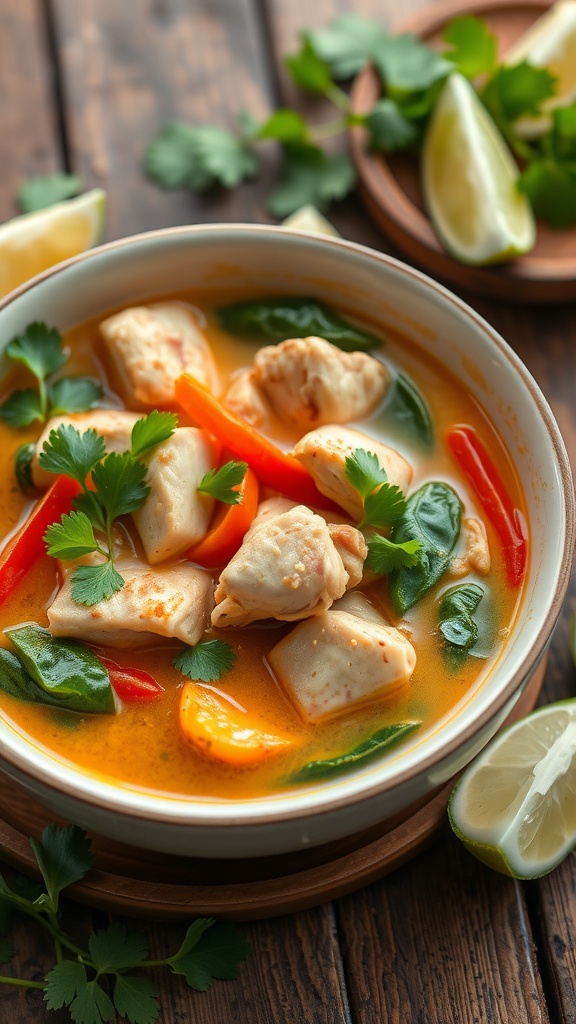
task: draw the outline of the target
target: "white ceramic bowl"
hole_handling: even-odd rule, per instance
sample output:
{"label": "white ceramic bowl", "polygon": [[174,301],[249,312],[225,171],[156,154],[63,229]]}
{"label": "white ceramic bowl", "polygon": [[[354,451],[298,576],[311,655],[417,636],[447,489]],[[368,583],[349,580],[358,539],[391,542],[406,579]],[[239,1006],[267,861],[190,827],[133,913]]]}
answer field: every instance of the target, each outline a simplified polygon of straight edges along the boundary
{"label": "white ceramic bowl", "polygon": [[0,347],[36,318],[65,329],[108,308],[180,289],[261,285],[264,292],[312,294],[368,318],[383,329],[393,326],[425,348],[454,372],[485,409],[516,462],[527,500],[531,539],[529,568],[520,616],[512,635],[490,676],[468,701],[440,727],[396,755],[361,772],[294,793],[255,800],[209,802],[154,796],[101,782],[56,760],[17,732],[0,716],[0,767],[50,809],[92,831],[153,850],[210,857],[253,856],[290,851],[350,835],[395,815],[446,782],[482,748],[507,716],[545,652],[569,580],[574,546],[574,497],[567,454],[551,411],[529,372],[502,339],[476,312],[431,279],[391,258],[351,243],[270,227],[235,225],[213,225],[171,229],[129,238],[99,248],[58,267],[19,289],[0,304]]}

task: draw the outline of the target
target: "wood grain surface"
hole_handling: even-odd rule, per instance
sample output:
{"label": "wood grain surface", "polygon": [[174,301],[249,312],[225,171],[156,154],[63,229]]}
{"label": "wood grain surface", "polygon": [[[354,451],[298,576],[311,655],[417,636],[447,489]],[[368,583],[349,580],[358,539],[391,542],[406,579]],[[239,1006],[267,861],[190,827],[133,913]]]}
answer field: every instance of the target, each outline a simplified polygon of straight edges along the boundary
{"label": "wood grain surface", "polygon": [[[230,125],[244,107],[260,118],[276,105],[297,100],[302,109],[324,118],[323,104],[302,103],[288,83],[281,62],[296,47],[298,30],[324,25],[334,14],[350,11],[398,22],[433,0],[317,0],[316,5],[295,0],[0,0],[0,121],[2,144],[0,217],[13,216],[15,188],[28,176],[64,167],[81,174],[85,187],[102,184],[109,192],[108,238],[155,227],[195,221],[270,220],[264,204],[276,161],[273,146],[265,153],[263,176],[231,193],[220,191],[206,198],[157,190],[141,173],[142,153],[149,138],[167,118],[187,118]],[[476,863],[446,829],[430,849],[381,881],[336,902],[281,918],[240,925],[253,950],[236,981],[216,983],[208,994],[193,993],[178,979],[159,972],[163,1024],[226,1024],[249,1021],[253,1024],[520,1024],[576,1024],[576,863],[572,857],[544,881],[523,884],[495,875]],[[576,304],[533,309],[496,302],[461,291],[461,295],[498,328],[525,361],[548,397],[575,463],[576,457]],[[542,701],[575,695],[575,676],[568,649],[568,620],[576,594],[574,584],[552,643]],[[67,1012],[47,1013],[40,993],[0,986],[0,1024],[65,1024]],[[16,957],[9,971],[39,980],[53,962],[50,939],[22,919],[15,930]],[[331,217],[344,235],[398,255],[356,199],[349,199]],[[129,927],[144,929],[157,956],[176,948],[185,930],[180,924],[126,922]],[[69,901],[65,908],[67,920],[79,940],[108,922],[108,915]]]}

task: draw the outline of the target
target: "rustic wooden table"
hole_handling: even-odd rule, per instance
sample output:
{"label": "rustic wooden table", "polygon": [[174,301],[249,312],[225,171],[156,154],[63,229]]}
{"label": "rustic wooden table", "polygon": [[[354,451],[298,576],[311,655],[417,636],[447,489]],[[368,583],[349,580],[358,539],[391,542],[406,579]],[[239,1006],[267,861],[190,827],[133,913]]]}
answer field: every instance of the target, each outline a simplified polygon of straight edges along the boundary
{"label": "rustic wooden table", "polygon": [[[314,6],[301,0],[5,0],[0,0],[0,129],[1,145],[0,220],[15,215],[14,195],[23,179],[67,167],[80,175],[85,186],[102,185],[109,194],[108,239],[157,227],[199,221],[268,221],[264,200],[273,170],[274,155],[261,180],[208,198],[159,191],[141,172],[143,146],[165,120],[176,118],[232,124],[241,108],[262,119],[275,106],[298,101],[283,69],[282,58],[295,49],[298,30],[325,25],[334,14],[350,11],[393,21],[425,5],[422,0],[318,0]],[[230,1020],[272,1022],[446,1024],[576,1022],[576,862],[570,857],[554,874],[538,882],[521,884],[492,873],[474,861],[446,828],[432,847],[392,875],[349,897],[293,916],[241,926],[254,951],[235,982],[218,982],[208,994],[193,993],[178,979],[159,976],[163,1022],[189,1021],[229,1024]],[[576,458],[576,305],[537,307],[498,304],[467,294],[463,296],[495,325],[524,359],[550,401],[571,452]],[[542,698],[545,702],[574,694],[574,674],[568,649],[567,622],[573,595],[554,637]],[[69,1020],[65,1012],[47,1013],[40,993],[2,987],[0,994],[0,1020],[5,1024]],[[40,979],[51,964],[49,943],[23,920],[16,932],[16,971]],[[386,251],[392,250],[354,199],[332,214],[343,235]],[[181,926],[156,924],[145,927],[158,954],[177,947]],[[73,905],[68,908],[78,934],[105,923],[106,915]]]}

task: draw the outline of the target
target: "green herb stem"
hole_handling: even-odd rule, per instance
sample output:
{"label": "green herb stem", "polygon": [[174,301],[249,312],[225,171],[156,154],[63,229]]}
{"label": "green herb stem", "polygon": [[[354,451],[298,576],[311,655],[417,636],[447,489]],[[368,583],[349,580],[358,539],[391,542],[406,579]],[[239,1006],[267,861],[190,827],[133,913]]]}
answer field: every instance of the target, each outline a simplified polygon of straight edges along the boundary
{"label": "green herb stem", "polygon": [[345,113],[349,113],[351,106],[350,98],[347,93],[335,84],[333,84],[330,89],[326,91],[325,95],[336,107]]}
{"label": "green herb stem", "polygon": [[0,976],[0,984],[7,984],[32,989],[39,989],[44,990],[45,986],[45,982],[37,982],[25,979],[5,976]]}
{"label": "green herb stem", "polygon": [[315,143],[331,137],[339,135],[346,131],[349,123],[347,118],[339,118],[339,119],[321,124],[310,126],[309,131],[310,140]]}

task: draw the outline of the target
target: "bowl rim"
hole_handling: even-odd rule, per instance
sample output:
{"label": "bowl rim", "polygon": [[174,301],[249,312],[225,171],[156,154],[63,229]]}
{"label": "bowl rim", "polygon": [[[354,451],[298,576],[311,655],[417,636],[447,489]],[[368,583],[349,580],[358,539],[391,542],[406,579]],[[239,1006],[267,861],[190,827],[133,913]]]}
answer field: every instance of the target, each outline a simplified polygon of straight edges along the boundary
{"label": "bowl rim", "polygon": [[[342,786],[321,784],[270,797],[220,801],[152,792],[120,784],[77,769],[71,762],[63,761],[41,747],[33,745],[22,731],[22,738],[44,763],[34,766],[17,750],[5,750],[0,734],[0,758],[16,769],[33,790],[40,784],[64,797],[129,818],[190,827],[215,828],[283,823],[347,809],[410,783],[414,778],[435,768],[473,739],[521,690],[540,660],[560,611],[569,584],[576,537],[576,514],[574,489],[568,454],[552,411],[540,388],[521,359],[504,339],[480,314],[447,288],[424,273],[394,257],[349,240],[329,237],[282,226],[235,222],[227,223],[183,225],[143,232],[107,242],[62,262],[33,277],[0,300],[0,312],[44,281],[66,273],[69,268],[119,250],[189,236],[193,239],[205,235],[223,240],[231,233],[257,242],[259,238],[292,239],[364,258],[408,277],[474,323],[520,376],[545,426],[559,473],[559,488],[565,512],[564,543],[559,557],[560,569],[552,597],[538,633],[505,687],[501,687],[480,714],[430,754],[378,781],[359,774],[347,778],[359,780],[352,792],[341,793]],[[89,780],[96,784],[92,793],[86,788]]]}

